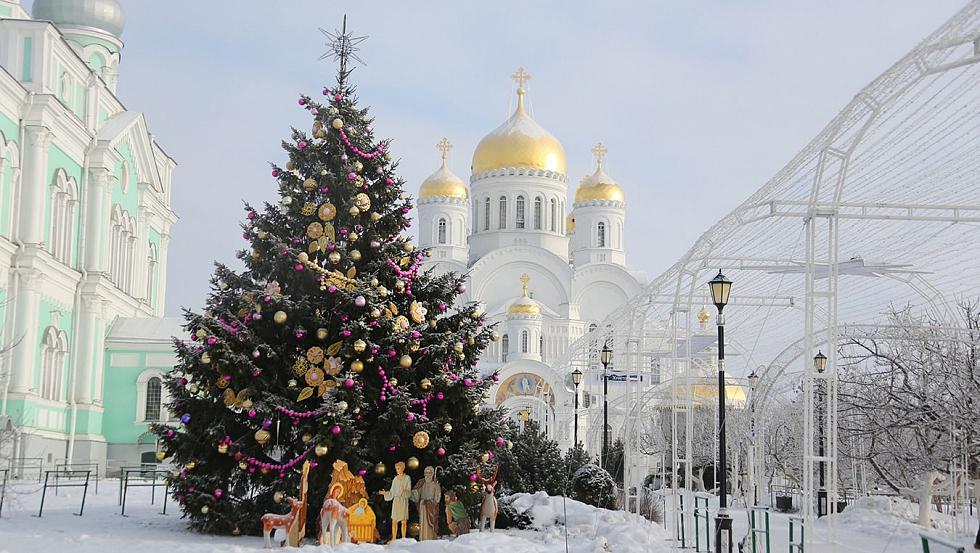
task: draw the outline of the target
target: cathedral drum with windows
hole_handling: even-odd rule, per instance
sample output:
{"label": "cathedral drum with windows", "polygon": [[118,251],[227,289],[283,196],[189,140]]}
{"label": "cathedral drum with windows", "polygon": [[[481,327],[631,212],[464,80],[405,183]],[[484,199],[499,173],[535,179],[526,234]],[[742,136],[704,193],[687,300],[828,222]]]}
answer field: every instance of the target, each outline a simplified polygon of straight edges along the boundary
{"label": "cathedral drum with windows", "polygon": [[482,356],[479,367],[486,374],[499,370],[500,379],[489,401],[509,408],[512,414],[527,410],[562,446],[571,446],[574,387],[563,372],[549,365],[565,353],[566,348],[628,299],[642,291],[643,276],[626,266],[624,239],[625,192],[605,171],[606,148],[599,143],[593,150],[596,162],[595,173],[582,179],[568,211],[567,157],[561,142],[531,117],[526,100],[529,75],[520,68],[513,77],[517,84],[516,105],[510,118],[480,141],[473,154],[469,187],[449,169],[449,142],[444,138],[437,146],[442,155],[441,167],[421,184],[418,200],[419,243],[433,252],[428,262],[439,271],[452,270],[469,274],[465,301],[480,301],[501,336]]}

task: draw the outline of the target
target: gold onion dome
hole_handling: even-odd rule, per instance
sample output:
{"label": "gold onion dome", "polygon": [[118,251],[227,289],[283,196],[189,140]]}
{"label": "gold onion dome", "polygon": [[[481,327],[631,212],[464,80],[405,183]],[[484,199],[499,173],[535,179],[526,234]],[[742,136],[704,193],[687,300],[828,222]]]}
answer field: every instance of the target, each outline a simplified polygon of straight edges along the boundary
{"label": "gold onion dome", "polygon": [[707,323],[710,319],[711,315],[706,306],[703,306],[697,315],[697,319],[699,323],[703,324]]}
{"label": "gold onion dome", "polygon": [[604,172],[603,163],[607,150],[601,143],[592,149],[597,161],[597,168],[595,173],[582,181],[575,194],[575,202],[582,202],[594,200],[625,202],[625,193],[618,183]]}
{"label": "gold onion dome", "polygon": [[566,222],[566,228],[568,234],[573,233],[575,228],[575,216],[571,213],[567,215]]}
{"label": "gold onion dome", "polygon": [[523,293],[521,297],[508,307],[508,314],[540,314],[540,307],[534,300],[529,297],[528,290],[528,284],[531,278],[526,274],[521,275],[521,280],[523,287]]}
{"label": "gold onion dome", "polygon": [[522,168],[552,171],[565,175],[567,163],[564,147],[557,139],[534,120],[525,110],[525,94],[524,83],[531,78],[521,67],[512,77],[518,83],[517,96],[517,108],[510,118],[480,141],[474,153],[472,164],[472,173],[477,174],[497,169],[512,168]]}
{"label": "gold onion dome", "polygon": [[442,165],[437,171],[424,180],[420,187],[419,198],[424,199],[438,197],[451,197],[461,199],[468,199],[468,189],[464,181],[450,170],[447,163],[448,153],[453,145],[444,137],[436,146],[442,153]]}

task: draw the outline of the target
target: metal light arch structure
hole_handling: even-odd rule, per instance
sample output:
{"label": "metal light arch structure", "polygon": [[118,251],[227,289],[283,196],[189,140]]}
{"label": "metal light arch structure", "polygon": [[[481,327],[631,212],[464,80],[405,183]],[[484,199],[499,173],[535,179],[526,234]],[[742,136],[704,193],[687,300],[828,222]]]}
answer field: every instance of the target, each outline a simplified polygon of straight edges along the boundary
{"label": "metal light arch structure", "polygon": [[[685,489],[690,489],[691,437],[691,394],[682,394],[684,383],[700,371],[707,346],[694,317],[706,293],[706,283],[720,268],[735,284],[727,310],[731,372],[738,374],[740,363],[745,375],[763,365],[757,399],[765,402],[779,394],[792,379],[802,379],[804,392],[803,515],[807,523],[813,518],[815,462],[829,464],[829,505],[836,506],[837,412],[837,353],[840,340],[882,327],[891,305],[907,305],[955,325],[956,300],[978,295],[972,280],[980,271],[980,260],[968,254],[980,246],[980,109],[980,0],[972,1],[858,93],[825,128],[757,192],[706,231],[679,260],[606,319],[596,330],[573,343],[556,365],[566,371],[591,369],[590,344],[611,341],[616,352],[615,368],[628,374],[617,398],[611,400],[612,426],[628,437],[655,400],[652,360],[657,360],[663,381],[671,388],[672,437],[683,425],[685,440],[671,443],[673,471],[684,470]],[[814,453],[815,381],[825,379],[824,418],[827,452],[823,458]],[[827,370],[818,376],[811,361],[819,346],[828,357]],[[586,435],[593,435],[596,417],[590,417]],[[631,375],[648,379],[632,386]]]}

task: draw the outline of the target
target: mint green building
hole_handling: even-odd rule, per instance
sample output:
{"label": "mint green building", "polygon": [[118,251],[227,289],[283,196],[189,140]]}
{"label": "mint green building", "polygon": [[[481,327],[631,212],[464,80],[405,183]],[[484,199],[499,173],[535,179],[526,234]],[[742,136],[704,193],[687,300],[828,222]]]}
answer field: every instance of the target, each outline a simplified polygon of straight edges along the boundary
{"label": "mint green building", "polygon": [[176,218],[171,208],[171,176],[176,164],[152,138],[143,113],[127,110],[116,96],[125,17],[117,0],[34,0],[31,15],[15,0],[0,0],[0,322],[0,426],[11,439],[0,442],[0,458],[40,458],[47,466],[65,460],[106,464],[130,464],[156,448],[145,430],[150,422],[166,417],[160,375],[173,366],[172,337],[182,332],[177,321],[162,318],[169,235]]}

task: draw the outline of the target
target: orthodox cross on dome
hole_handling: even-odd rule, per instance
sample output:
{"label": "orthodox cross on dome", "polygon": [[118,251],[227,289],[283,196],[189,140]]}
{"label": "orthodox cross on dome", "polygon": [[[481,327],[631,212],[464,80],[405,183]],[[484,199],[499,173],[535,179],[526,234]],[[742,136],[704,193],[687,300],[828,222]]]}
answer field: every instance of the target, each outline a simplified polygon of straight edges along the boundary
{"label": "orthodox cross on dome", "polygon": [[367,39],[367,36],[362,36],[356,37],[349,33],[346,26],[347,16],[344,15],[342,29],[331,32],[321,28],[319,29],[328,40],[327,44],[328,50],[319,57],[320,61],[330,57],[339,62],[340,68],[340,85],[343,86],[345,80],[352,70],[348,68],[348,63],[350,59],[363,65],[367,64],[356,54],[359,50],[357,45]]}
{"label": "orthodox cross on dome", "polygon": [[520,280],[522,284],[524,297],[529,297],[528,291],[530,278],[528,274],[526,273],[521,275]]}
{"label": "orthodox cross on dome", "polygon": [[591,150],[595,157],[597,164],[598,170],[602,170],[603,166],[604,159],[608,151],[608,149],[600,142]]}
{"label": "orthodox cross on dome", "polygon": [[453,148],[453,145],[444,137],[436,144],[436,148],[441,152],[442,160],[445,162],[447,159],[449,151]]}
{"label": "orthodox cross on dome", "polygon": [[525,84],[532,78],[530,74],[526,72],[524,68],[520,67],[511,77],[518,85],[519,92],[523,92]]}

